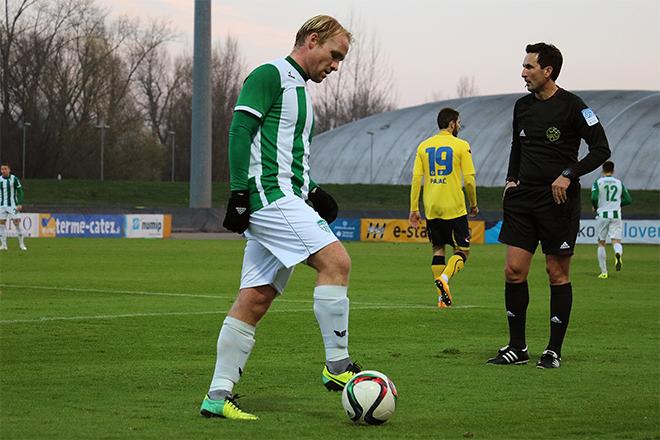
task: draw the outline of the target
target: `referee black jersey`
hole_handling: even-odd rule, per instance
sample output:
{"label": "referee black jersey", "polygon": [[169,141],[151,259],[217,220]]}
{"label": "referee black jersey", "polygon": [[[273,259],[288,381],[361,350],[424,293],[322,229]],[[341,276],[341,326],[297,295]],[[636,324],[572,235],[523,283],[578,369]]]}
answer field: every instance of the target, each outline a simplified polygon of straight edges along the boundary
{"label": "referee black jersey", "polygon": [[[570,168],[575,181],[580,176],[588,173],[600,166],[610,155],[609,145],[602,125],[593,111],[577,96],[563,89],[559,88],[552,97],[543,101],[537,99],[532,93],[519,99],[514,106],[513,123],[513,136],[508,169],[507,180],[519,180],[522,185],[550,185],[566,168]],[[585,139],[590,151],[582,160],[578,161],[578,155],[581,139]]]}

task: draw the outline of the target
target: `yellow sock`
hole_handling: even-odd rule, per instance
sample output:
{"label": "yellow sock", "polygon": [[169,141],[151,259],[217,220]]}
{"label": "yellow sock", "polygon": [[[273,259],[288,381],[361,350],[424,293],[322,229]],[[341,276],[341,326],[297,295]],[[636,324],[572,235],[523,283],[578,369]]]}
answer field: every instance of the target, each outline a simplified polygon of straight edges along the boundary
{"label": "yellow sock", "polygon": [[435,279],[439,278],[441,274],[442,274],[446,267],[446,265],[432,265],[432,267],[431,267],[434,279]]}
{"label": "yellow sock", "polygon": [[442,274],[446,275],[447,279],[451,279],[454,275],[462,270],[464,266],[464,259],[462,255],[454,254],[449,260]]}
{"label": "yellow sock", "polygon": [[445,261],[445,257],[443,256],[434,255],[433,258],[431,267],[434,280],[440,277],[441,273],[442,274],[446,267]]}

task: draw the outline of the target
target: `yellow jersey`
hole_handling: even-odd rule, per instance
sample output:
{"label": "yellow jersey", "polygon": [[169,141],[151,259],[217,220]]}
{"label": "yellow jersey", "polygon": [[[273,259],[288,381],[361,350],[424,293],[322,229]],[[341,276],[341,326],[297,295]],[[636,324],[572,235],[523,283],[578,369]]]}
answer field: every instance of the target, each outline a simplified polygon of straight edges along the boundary
{"label": "yellow jersey", "polygon": [[[419,197],[422,180],[424,186],[423,197],[426,219],[443,219],[447,220],[463,216],[467,214],[463,189],[463,180],[465,176],[472,176],[476,174],[472,159],[469,143],[454,136],[445,129],[422,142],[417,149],[412,176],[411,199],[410,211],[419,211]],[[469,201],[476,207],[476,191]]]}

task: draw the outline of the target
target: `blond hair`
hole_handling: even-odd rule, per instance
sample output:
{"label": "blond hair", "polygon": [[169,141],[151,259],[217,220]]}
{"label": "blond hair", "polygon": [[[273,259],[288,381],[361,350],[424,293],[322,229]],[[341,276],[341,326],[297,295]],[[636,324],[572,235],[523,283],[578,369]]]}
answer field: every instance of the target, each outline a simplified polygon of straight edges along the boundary
{"label": "blond hair", "polygon": [[319,37],[319,44],[323,44],[329,39],[337,35],[342,34],[346,35],[350,43],[352,39],[352,34],[346,29],[333,17],[325,15],[317,15],[306,21],[297,32],[295,42],[295,47],[300,47],[304,44],[306,37],[313,33],[317,33]]}

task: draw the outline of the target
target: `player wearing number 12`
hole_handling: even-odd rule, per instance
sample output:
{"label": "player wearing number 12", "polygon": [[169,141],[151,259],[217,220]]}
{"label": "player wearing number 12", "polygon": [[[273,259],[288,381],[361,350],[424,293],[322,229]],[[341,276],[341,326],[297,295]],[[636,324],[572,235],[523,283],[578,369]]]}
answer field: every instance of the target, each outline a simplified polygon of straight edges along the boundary
{"label": "player wearing number 12", "polygon": [[623,250],[622,241],[622,224],[621,207],[631,203],[632,199],[628,191],[620,180],[614,177],[614,162],[607,161],[602,165],[603,175],[592,184],[591,199],[593,208],[597,213],[597,220],[596,227],[598,243],[597,253],[600,270],[599,279],[608,279],[606,259],[606,238],[610,236],[615,255],[615,271],[621,271]]}
{"label": "player wearing number 12", "polygon": [[[422,179],[424,184],[423,200],[427,224],[428,236],[433,248],[432,271],[438,293],[438,307],[442,308],[451,306],[453,300],[448,285],[449,279],[463,268],[470,250],[470,236],[463,187],[463,181],[470,204],[470,217],[478,214],[476,191],[475,171],[468,142],[456,137],[461,126],[460,113],[452,108],[444,108],[438,114],[437,121],[440,132],[422,142],[418,147],[412,175],[409,222],[412,227],[417,228],[420,220],[419,201]],[[454,253],[448,261],[445,260],[445,244],[453,246]]]}

